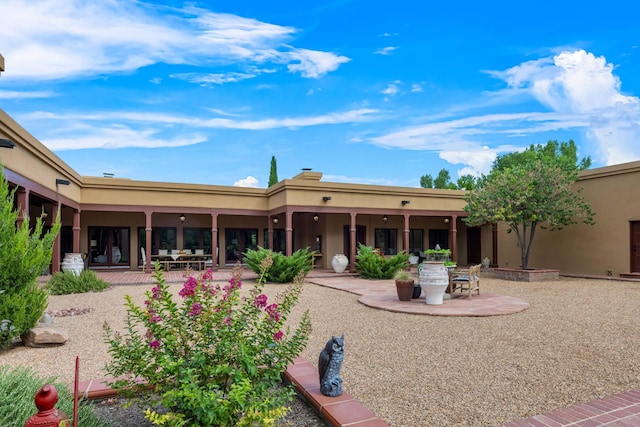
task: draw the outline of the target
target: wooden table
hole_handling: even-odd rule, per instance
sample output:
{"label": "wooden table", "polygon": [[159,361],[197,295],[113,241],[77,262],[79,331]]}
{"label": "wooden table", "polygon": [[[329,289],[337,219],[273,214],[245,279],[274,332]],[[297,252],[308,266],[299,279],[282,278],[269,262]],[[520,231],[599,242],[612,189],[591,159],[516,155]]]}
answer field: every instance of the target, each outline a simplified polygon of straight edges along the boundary
{"label": "wooden table", "polygon": [[196,266],[198,270],[204,270],[207,260],[211,260],[212,254],[188,254],[183,254],[152,255],[152,260],[157,260],[162,264],[165,271],[170,271],[172,267],[180,266],[184,268]]}

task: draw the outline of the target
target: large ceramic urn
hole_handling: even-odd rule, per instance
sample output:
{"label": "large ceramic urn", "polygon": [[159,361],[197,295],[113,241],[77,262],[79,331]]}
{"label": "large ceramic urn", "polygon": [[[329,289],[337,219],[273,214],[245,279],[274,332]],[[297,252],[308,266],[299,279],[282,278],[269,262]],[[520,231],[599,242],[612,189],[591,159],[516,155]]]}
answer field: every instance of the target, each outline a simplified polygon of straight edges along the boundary
{"label": "large ceramic urn", "polygon": [[443,262],[423,262],[419,275],[419,283],[426,297],[426,304],[437,305],[443,304],[443,299],[445,291],[449,283],[449,276],[448,271]]}
{"label": "large ceramic urn", "polygon": [[332,257],[331,264],[333,268],[336,273],[343,273],[346,268],[349,262],[348,263],[348,258],[343,254],[337,254]]}

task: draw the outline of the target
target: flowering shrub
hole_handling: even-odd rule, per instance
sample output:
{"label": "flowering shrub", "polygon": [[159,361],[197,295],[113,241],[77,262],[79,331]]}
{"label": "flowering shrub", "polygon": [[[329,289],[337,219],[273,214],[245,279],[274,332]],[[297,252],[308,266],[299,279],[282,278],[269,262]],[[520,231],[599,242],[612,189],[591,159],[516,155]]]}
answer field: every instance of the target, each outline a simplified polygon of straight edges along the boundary
{"label": "flowering shrub", "polygon": [[125,335],[115,332],[105,323],[105,337],[113,361],[105,369],[114,377],[125,378],[110,384],[131,396],[150,391],[146,396],[158,396],[159,403],[169,411],[160,414],[148,408],[146,415],[155,425],[226,426],[271,425],[288,412],[287,404],[294,395],[292,387],[278,385],[287,366],[299,355],[306,345],[311,328],[308,313],[304,313],[299,324],[292,330],[286,323],[287,316],[298,301],[304,275],[300,274],[291,286],[273,302],[263,293],[264,275],[270,264],[270,258],[265,258],[256,286],[243,298],[240,293],[242,269],[236,266],[228,284],[222,287],[213,285],[210,269],[198,278],[188,277],[177,296],[172,295],[157,263],[154,274],[156,284],[146,295],[144,306],[136,306],[130,296],[126,296],[127,315]]}

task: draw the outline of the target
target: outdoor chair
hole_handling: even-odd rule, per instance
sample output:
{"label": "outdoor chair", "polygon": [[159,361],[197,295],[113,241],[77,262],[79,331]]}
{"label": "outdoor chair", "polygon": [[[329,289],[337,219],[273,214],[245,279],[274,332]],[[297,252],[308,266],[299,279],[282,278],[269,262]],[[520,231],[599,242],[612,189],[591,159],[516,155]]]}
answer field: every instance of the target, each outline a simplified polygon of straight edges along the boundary
{"label": "outdoor chair", "polygon": [[141,269],[144,271],[146,267],[146,253],[145,248],[141,247],[140,249],[141,253],[141,261],[142,259]]}
{"label": "outdoor chair", "polygon": [[466,293],[469,299],[472,299],[472,291],[477,291],[478,296],[480,293],[480,270],[483,265],[479,264],[469,268],[468,272],[465,274],[458,274],[451,278],[451,288],[452,296],[458,289],[462,294]]}

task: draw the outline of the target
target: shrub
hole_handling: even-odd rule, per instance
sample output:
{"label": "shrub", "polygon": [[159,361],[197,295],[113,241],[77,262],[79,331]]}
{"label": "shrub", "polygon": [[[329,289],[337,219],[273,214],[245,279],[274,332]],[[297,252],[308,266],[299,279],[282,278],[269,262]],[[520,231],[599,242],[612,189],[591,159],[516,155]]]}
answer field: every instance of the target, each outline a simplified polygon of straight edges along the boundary
{"label": "shrub", "polygon": [[[105,369],[114,377],[125,377],[111,385],[130,396],[152,391],[148,396],[150,405],[160,403],[168,412],[159,414],[148,408],[145,416],[158,425],[229,426],[270,425],[287,413],[286,405],[295,393],[290,386],[282,387],[277,386],[285,369],[306,346],[311,327],[308,313],[304,313],[299,324],[293,330],[285,323],[288,315],[297,302],[302,288],[303,275],[299,274],[285,292],[272,303],[262,292],[265,281],[265,274],[272,260],[267,256],[262,263],[261,274],[256,285],[244,299],[240,295],[242,269],[237,265],[228,284],[222,288],[211,284],[212,274],[210,269],[197,278],[189,277],[179,292],[182,302],[176,303],[157,264],[154,274],[156,285],[151,291],[147,291],[144,306],[135,306],[130,296],[126,297],[127,314],[124,335],[114,332],[105,323],[105,338],[113,361]],[[157,393],[159,402],[152,399]]]}
{"label": "shrub", "polygon": [[374,252],[372,247],[359,244],[355,265],[356,271],[362,278],[369,279],[392,279],[398,271],[406,267],[409,257],[403,250],[390,258],[383,257]]}
{"label": "shrub", "polygon": [[[23,427],[26,420],[38,411],[34,403],[34,396],[39,389],[46,384],[51,384],[55,386],[58,392],[59,399],[56,408],[62,411],[72,420],[73,414],[73,396],[67,385],[59,381],[55,377],[43,378],[39,376],[29,368],[21,367],[13,369],[6,366],[0,366],[0,414],[0,425],[4,427]],[[78,416],[78,424],[84,427],[108,427],[106,423],[100,420],[93,410],[92,404],[82,400],[79,405]]]}
{"label": "shrub", "polygon": [[28,332],[37,322],[47,305],[47,292],[37,287],[36,278],[49,264],[51,259],[53,243],[60,229],[60,219],[58,214],[49,232],[44,233],[42,219],[38,217],[33,228],[26,217],[19,227],[15,226],[20,212],[14,210],[14,200],[15,190],[10,190],[0,165],[0,292],[0,341],[0,350],[8,348],[16,337]]}
{"label": "shrub", "polygon": [[260,274],[261,270],[261,266],[265,258],[269,257],[273,260],[271,267],[268,268],[265,274],[265,279],[270,282],[279,283],[291,283],[299,272],[306,276],[311,269],[312,255],[308,248],[297,250],[289,257],[277,252],[259,247],[258,250],[248,249],[244,256],[244,263],[253,271]]}
{"label": "shrub", "polygon": [[83,270],[77,277],[73,272],[69,271],[57,272],[52,277],[46,284],[45,288],[51,295],[64,295],[78,293],[94,292],[101,291],[109,287],[109,283],[97,277],[96,272],[89,270]]}

